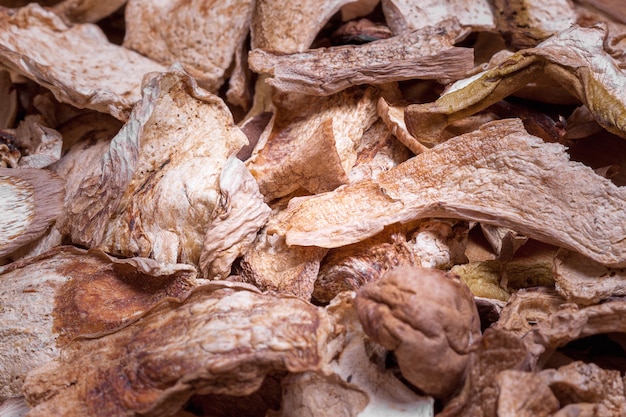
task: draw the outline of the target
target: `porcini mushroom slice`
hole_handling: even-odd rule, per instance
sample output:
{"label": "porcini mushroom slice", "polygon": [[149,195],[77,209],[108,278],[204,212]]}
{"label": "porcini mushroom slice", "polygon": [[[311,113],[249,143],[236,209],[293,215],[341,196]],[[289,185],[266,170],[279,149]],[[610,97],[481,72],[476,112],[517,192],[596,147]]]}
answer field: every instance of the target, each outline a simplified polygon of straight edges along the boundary
{"label": "porcini mushroom slice", "polygon": [[126,3],[126,0],[115,0],[103,2],[98,0],[64,0],[50,8],[69,22],[76,23],[91,23],[96,22],[112,14]]}
{"label": "porcini mushroom slice", "polygon": [[252,50],[249,55],[249,64],[253,71],[273,75],[265,81],[280,91],[297,92],[312,95],[330,95],[354,85],[369,84],[373,85],[411,79],[462,78],[473,66],[473,50],[466,48],[454,47],[453,43],[460,30],[456,22],[448,20],[437,25],[430,26],[406,34],[361,45],[345,45],[311,50],[287,55],[260,49]]}
{"label": "porcini mushroom slice", "polygon": [[181,264],[164,266],[152,260],[134,258],[123,260],[111,258],[98,251],[88,251],[66,246],[60,246],[37,257],[15,262],[0,269],[0,320],[3,324],[0,330],[0,401],[12,395],[20,395],[22,384],[27,372],[59,356],[59,347],[65,345],[79,334],[106,332],[138,318],[141,313],[164,297],[183,297],[195,284],[196,271],[192,266]]}
{"label": "porcini mushroom slice", "polygon": [[626,296],[626,272],[621,268],[616,269],[607,267],[574,252],[560,250],[557,255],[554,264],[556,287],[557,291],[569,300],[580,305],[591,305],[611,297]]}
{"label": "porcini mushroom slice", "polygon": [[276,231],[286,236],[287,243],[293,245],[336,247],[360,241],[379,232],[387,225],[398,222],[403,223],[427,217],[447,217],[479,221],[509,228],[537,240],[577,251],[603,264],[616,267],[626,266],[626,227],[622,218],[626,208],[626,189],[618,187],[580,163],[570,162],[563,145],[546,142],[527,133],[518,119],[509,119],[488,123],[478,130],[452,139],[380,175],[377,180],[362,181],[322,195],[292,199],[284,220],[276,226]]}
{"label": "porcini mushroom slice", "polygon": [[[129,121],[112,141],[109,150],[103,157],[99,166],[94,167],[92,174],[84,179],[69,205],[68,218],[63,229],[76,242],[92,247],[98,246],[110,252],[126,256],[143,256],[170,263],[182,262],[198,265],[205,239],[226,241],[226,236],[207,235],[208,226],[219,213],[224,221],[227,216],[243,213],[239,210],[223,211],[230,207],[228,192],[234,192],[237,187],[221,192],[220,179],[226,164],[237,164],[234,158],[229,160],[247,141],[245,135],[234,125],[231,114],[221,99],[197,87],[187,74],[178,69],[167,73],[155,75],[147,80],[143,99],[135,108]],[[260,229],[268,213],[260,209],[255,219]],[[234,169],[228,179],[237,183],[241,170]],[[250,202],[256,201],[254,187],[246,187]],[[244,216],[238,219],[243,222],[252,220]],[[228,249],[222,245],[219,250]]]}
{"label": "porcini mushroom slice", "polygon": [[216,2],[209,0],[190,1],[182,0],[159,2],[148,0],[129,0],[125,10],[125,23],[126,30],[123,45],[165,65],[170,65],[177,62],[204,88],[215,93],[223,83],[226,73],[234,58],[239,45],[245,41],[252,16],[255,2],[250,0],[229,0]]}
{"label": "porcini mushroom slice", "polygon": [[501,65],[462,82],[434,102],[408,106],[405,113],[405,119],[408,131],[425,145],[431,146],[444,140],[442,133],[448,124],[484,109],[496,102],[520,89],[541,76],[546,76],[560,84],[588,107],[599,124],[612,133],[626,138],[626,99],[623,93],[623,87],[626,83],[626,74],[603,48],[604,31],[602,27],[583,28],[574,26],[546,40],[535,48],[523,50],[511,56]]}
{"label": "porcini mushroom slice", "polygon": [[389,271],[379,280],[364,286],[358,291],[355,306],[365,333],[374,341],[394,352],[403,376],[422,391],[437,398],[448,398],[462,385],[471,349],[481,336],[479,317],[471,292],[458,278],[441,270],[411,267],[399,267]]}
{"label": "porcini mushroom slice", "polygon": [[258,0],[251,24],[251,45],[253,49],[262,48],[278,52],[287,53],[300,52],[310,47],[318,33],[330,18],[346,4],[353,3],[358,0],[306,0],[295,3],[278,0]]}
{"label": "porcini mushroom slice", "polygon": [[257,292],[252,286],[215,281],[211,284],[196,288],[185,301],[166,299],[143,315],[141,319],[112,333],[99,337],[77,339],[63,350],[63,359],[53,361],[29,374],[23,388],[27,400],[33,408],[30,412],[31,417],[52,415],[77,416],[129,416],[140,414],[147,416],[172,415],[193,393],[247,395],[258,389],[266,375],[282,371],[299,372],[319,369],[327,340],[333,330],[327,313],[295,297],[278,297]]}
{"label": "porcini mushroom slice", "polygon": [[65,193],[63,180],[51,172],[43,169],[29,168],[20,169],[0,168],[0,216],[0,258],[10,254],[11,252],[43,235],[60,214],[63,208],[63,200]]}
{"label": "porcini mushroom slice", "polygon": [[59,101],[69,103],[79,108],[88,108],[107,113],[121,120],[127,120],[132,106],[140,97],[141,80],[144,74],[153,71],[164,71],[165,67],[141,55],[109,42],[104,34],[95,24],[77,24],[69,27],[54,13],[33,3],[14,11],[4,10],[0,12],[0,54],[2,66],[27,77],[52,91]]}

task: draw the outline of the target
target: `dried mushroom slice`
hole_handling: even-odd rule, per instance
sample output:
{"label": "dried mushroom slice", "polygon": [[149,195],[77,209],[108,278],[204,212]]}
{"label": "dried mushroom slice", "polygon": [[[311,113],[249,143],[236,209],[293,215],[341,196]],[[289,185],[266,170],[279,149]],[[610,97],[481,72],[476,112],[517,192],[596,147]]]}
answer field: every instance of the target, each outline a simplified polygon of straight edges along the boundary
{"label": "dried mushroom slice", "polygon": [[165,65],[170,65],[177,62],[204,88],[215,93],[222,84],[239,46],[245,40],[251,20],[255,2],[250,0],[232,0],[216,2],[209,0],[188,1],[184,0],[157,2],[149,0],[129,0],[125,12],[126,31],[123,45]]}
{"label": "dried mushroom slice", "polygon": [[96,22],[112,14],[126,3],[126,0],[115,0],[103,2],[98,0],[64,0],[50,8],[53,11],[69,22],[76,23],[91,23]]}
{"label": "dried mushroom slice", "polygon": [[565,148],[561,144],[547,143],[527,133],[519,120],[509,119],[486,124],[481,129],[452,139],[380,175],[376,181],[365,180],[322,195],[291,199],[285,219],[275,227],[276,232],[284,234],[289,245],[336,247],[361,241],[379,232],[387,225],[399,222],[404,223],[426,217],[447,217],[478,221],[510,228],[526,236],[561,247],[570,248],[606,265],[618,267],[626,265],[625,231],[622,219],[626,197],[626,190],[597,175],[589,168],[579,163],[569,161]]}
{"label": "dried mushroom slice", "polygon": [[301,52],[310,47],[318,33],[330,18],[345,5],[356,2],[358,0],[307,0],[294,3],[281,0],[257,0],[256,6],[251,25],[251,45],[253,49],[261,48],[276,52],[287,53]]}
{"label": "dried mushroom slice", "polygon": [[8,9],[0,10],[0,55],[3,67],[23,75],[51,90],[59,101],[69,103],[79,108],[88,108],[110,114],[121,120],[127,119],[133,105],[140,97],[141,80],[144,74],[154,71],[165,71],[163,66],[141,55],[109,42],[104,34],[96,25],[90,24],[65,25],[57,15],[34,3],[14,11]]}
{"label": "dried mushroom slice", "polygon": [[[266,212],[258,205],[244,206],[236,197],[238,208],[228,212],[233,196],[228,196],[229,191],[245,192],[251,203],[257,200],[258,191],[244,177],[246,172],[234,167],[223,177],[233,188],[222,193],[219,181],[226,166],[238,162],[231,158],[247,141],[246,137],[233,123],[231,114],[221,99],[199,88],[187,74],[178,69],[167,73],[155,75],[147,80],[143,99],[135,108],[129,121],[112,141],[109,151],[103,156],[101,165],[93,168],[93,173],[85,178],[74,195],[68,210],[69,215],[63,229],[76,242],[126,256],[143,256],[170,263],[182,262],[198,265],[204,242],[223,241],[214,248],[221,251],[228,250],[227,236],[206,233],[210,224],[219,214],[221,226],[229,230],[237,226],[225,221],[227,217],[238,215],[242,230],[249,230],[250,221],[260,227]],[[223,263],[218,269],[224,272],[227,268]],[[206,258],[205,268],[212,262]],[[236,184],[245,185],[243,189],[238,189]],[[256,211],[244,211],[253,206]]]}
{"label": "dried mushroom slice", "polygon": [[63,180],[51,172],[46,170],[33,168],[16,169],[8,168],[0,168],[0,211],[2,215],[0,219],[0,258],[9,255],[17,249],[33,241],[43,235],[60,214],[63,208],[63,200],[65,193]]}
{"label": "dried mushroom slice", "polygon": [[445,140],[444,130],[450,123],[485,109],[505,97],[515,92],[543,75],[558,83],[587,106],[599,124],[609,131],[621,137],[626,137],[626,100],[621,90],[626,81],[626,75],[613,58],[603,49],[604,29],[598,26],[587,28],[574,26],[546,40],[535,48],[523,50],[511,56],[501,65],[458,83],[445,94],[433,103],[411,105],[406,109],[405,120],[408,131],[426,146],[432,146]]}
{"label": "dried mushroom slice", "polygon": [[428,150],[429,148],[420,143],[415,137],[408,132],[404,118],[404,114],[406,106],[402,105],[395,105],[389,104],[382,96],[378,102],[377,109],[379,115],[393,135],[412,152],[416,155]]}
{"label": "dried mushroom slice", "polygon": [[486,0],[477,0],[470,2],[463,0],[444,0],[436,1],[432,0],[417,2],[409,0],[381,0],[382,10],[389,26],[396,35],[438,23],[454,16],[462,27],[477,31],[495,31],[494,17],[490,2]]}
{"label": "dried mushroom slice", "polygon": [[361,45],[346,45],[315,49],[293,54],[283,54],[260,49],[252,50],[249,55],[249,63],[252,71],[273,75],[265,81],[280,91],[302,93],[312,95],[330,95],[355,85],[367,84],[376,85],[392,82],[412,79],[461,78],[473,67],[473,51],[468,48],[453,47],[453,43],[460,30],[456,22],[448,20],[436,25],[426,27],[398,36]]}
{"label": "dried mushroom slice", "polygon": [[517,370],[504,370],[495,376],[498,395],[496,416],[539,417],[550,417],[559,409],[560,403],[546,382],[535,373],[525,372]]}
{"label": "dried mushroom slice", "polygon": [[112,333],[99,337],[78,339],[64,349],[62,359],[53,361],[29,374],[23,389],[29,405],[35,407],[29,412],[32,417],[53,415],[76,416],[129,416],[140,414],[147,416],[168,415],[176,412],[193,393],[247,395],[258,389],[266,375],[282,371],[299,372],[320,369],[326,343],[334,330],[326,312],[294,297],[279,297],[259,293],[250,286],[217,281],[211,284],[197,288],[183,301],[168,298],[143,315],[141,319]]}
{"label": "dried mushroom slice", "polygon": [[394,352],[403,376],[423,392],[436,398],[450,398],[462,384],[473,345],[481,339],[480,320],[471,292],[458,278],[440,270],[410,267],[399,267],[389,271],[379,280],[362,287],[357,294],[355,307],[366,334],[374,341]]}
{"label": "dried mushroom slice", "polygon": [[358,145],[364,133],[376,120],[376,102],[381,92],[373,87],[354,87],[336,94],[325,97],[314,97],[298,94],[281,93],[274,96],[275,112],[247,163],[248,168],[258,182],[260,190],[267,201],[287,195],[301,188],[313,193],[319,193],[332,190],[341,185],[348,183],[348,174],[356,162]]}
{"label": "dried mushroom slice", "polygon": [[38,115],[27,115],[20,123],[15,130],[16,142],[23,153],[18,165],[21,168],[45,168],[59,160],[61,156],[63,141],[61,133],[44,125],[42,117]]}
{"label": "dried mushroom slice", "polygon": [[82,333],[106,332],[138,318],[141,313],[164,297],[183,297],[195,284],[196,269],[188,265],[171,265],[164,267],[149,259],[116,260],[98,252],[88,252],[72,247],[60,246],[38,257],[15,262],[0,269],[0,321],[4,324],[0,330],[0,402],[9,396],[20,395],[25,375],[33,369],[59,356],[59,347]]}
{"label": "dried mushroom slice", "polygon": [[626,274],[624,269],[613,269],[593,261],[577,253],[562,250],[558,252],[554,263],[556,287],[557,291],[570,301],[582,305],[591,305],[612,297],[626,296]]}

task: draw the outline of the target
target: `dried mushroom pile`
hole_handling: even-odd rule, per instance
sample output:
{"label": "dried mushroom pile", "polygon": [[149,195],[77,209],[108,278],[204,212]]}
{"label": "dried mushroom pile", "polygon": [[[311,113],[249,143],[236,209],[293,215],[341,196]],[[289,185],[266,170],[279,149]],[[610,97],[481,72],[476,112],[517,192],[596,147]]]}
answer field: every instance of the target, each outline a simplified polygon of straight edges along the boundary
{"label": "dried mushroom pile", "polygon": [[444,0],[425,2],[407,0],[107,1],[73,0],[32,2],[0,0],[0,378],[0,416],[347,416],[625,416],[626,408],[626,7],[621,0]]}

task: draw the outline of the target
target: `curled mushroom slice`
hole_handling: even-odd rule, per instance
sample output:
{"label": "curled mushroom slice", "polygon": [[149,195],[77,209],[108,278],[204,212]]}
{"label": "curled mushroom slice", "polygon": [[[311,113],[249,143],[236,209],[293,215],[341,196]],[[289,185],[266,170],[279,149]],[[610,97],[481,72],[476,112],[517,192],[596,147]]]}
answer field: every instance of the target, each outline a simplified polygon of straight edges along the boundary
{"label": "curled mushroom slice", "polygon": [[141,80],[144,74],[154,71],[165,71],[163,66],[141,55],[109,42],[104,34],[95,24],[80,24],[68,26],[54,13],[33,3],[15,11],[4,10],[0,12],[0,38],[2,66],[27,77],[52,91],[59,101],[69,103],[79,108],[88,108],[107,113],[121,120],[127,119],[133,105],[140,97]]}
{"label": "curled mushroom slice", "polygon": [[37,257],[15,262],[0,269],[0,320],[3,324],[0,334],[0,401],[9,396],[19,394],[27,372],[59,356],[59,347],[65,345],[79,334],[106,332],[137,319],[141,313],[165,297],[183,297],[196,283],[196,271],[192,266],[182,264],[163,266],[150,259],[136,259],[117,260],[97,251],[89,252],[72,247],[60,246]]}
{"label": "curled mushroom slice", "polygon": [[62,150],[63,140],[61,134],[57,131],[48,127],[44,124],[41,116],[35,115],[28,115],[20,123],[16,129],[16,140],[24,154],[20,160],[18,166],[32,168],[43,168],[47,167],[60,159]]}
{"label": "curled mushroom slice", "polygon": [[426,27],[406,34],[361,45],[348,45],[316,49],[288,55],[259,49],[252,50],[249,55],[250,66],[253,71],[273,75],[265,81],[280,91],[303,93],[311,95],[330,95],[354,85],[369,84],[375,85],[404,80],[446,78],[457,79],[465,75],[473,66],[473,50],[466,48],[454,47],[453,43],[460,30],[457,23],[449,20],[436,25]]}
{"label": "curled mushroom slice", "polygon": [[[452,139],[380,175],[376,181],[365,180],[322,195],[291,199],[285,220],[277,225],[276,231],[285,235],[288,244],[336,247],[360,241],[379,232],[387,225],[399,222],[404,223],[426,217],[447,217],[479,221],[509,228],[540,241],[575,250],[603,264],[617,267],[626,265],[626,234],[621,217],[625,209],[626,190],[597,175],[589,168],[579,163],[569,161],[565,148],[561,144],[547,143],[527,133],[519,120],[509,119],[486,124],[478,130]],[[604,208],[602,217],[598,216],[598,207]]]}
{"label": "curled mushroom slice", "polygon": [[78,339],[64,349],[63,357],[33,371],[28,376],[23,388],[28,404],[34,407],[30,412],[32,417],[53,415],[76,416],[129,416],[133,415],[158,416],[174,414],[193,393],[247,395],[257,390],[266,375],[283,371],[298,372],[321,369],[324,346],[334,330],[326,312],[294,297],[278,297],[257,292],[252,286],[214,281],[214,283],[194,289],[185,300],[165,299],[138,320],[112,333]]}
{"label": "curled mushroom slice", "polygon": [[422,391],[437,398],[449,398],[462,384],[472,347],[481,337],[479,316],[470,290],[456,277],[436,269],[400,267],[389,271],[379,280],[363,287],[358,291],[355,306],[365,332],[371,339],[394,352],[403,376]]}
{"label": "curled mushroom slice", "polygon": [[9,168],[0,168],[0,211],[2,215],[0,219],[0,258],[33,241],[44,234],[49,227],[60,215],[63,208],[63,200],[65,193],[63,180],[56,175],[49,171],[35,168],[13,169]]}
{"label": "curled mushroom slice", "polygon": [[411,105],[406,109],[405,118],[408,131],[425,145],[431,146],[445,139],[443,131],[450,123],[482,110],[520,89],[538,78],[541,73],[558,83],[587,106],[599,124],[609,131],[621,137],[626,137],[626,102],[621,87],[626,81],[626,74],[603,48],[604,29],[598,26],[587,28],[574,26],[546,40],[535,48],[523,50],[509,57],[507,61],[497,67],[461,82],[433,103]]}
{"label": "curled mushroom slice", "polygon": [[126,30],[123,45],[165,65],[170,65],[177,62],[204,88],[212,92],[217,92],[221,84],[240,44],[244,42],[252,16],[255,2],[250,0],[230,0],[217,2],[204,0],[194,1],[183,0],[162,2],[156,2],[149,0],[130,0],[126,6],[125,15]]}
{"label": "curled mushroom slice", "polygon": [[558,253],[554,263],[556,287],[557,291],[569,300],[580,305],[591,305],[611,297],[626,296],[626,272],[621,268],[617,269],[609,268],[576,253],[563,250]]}

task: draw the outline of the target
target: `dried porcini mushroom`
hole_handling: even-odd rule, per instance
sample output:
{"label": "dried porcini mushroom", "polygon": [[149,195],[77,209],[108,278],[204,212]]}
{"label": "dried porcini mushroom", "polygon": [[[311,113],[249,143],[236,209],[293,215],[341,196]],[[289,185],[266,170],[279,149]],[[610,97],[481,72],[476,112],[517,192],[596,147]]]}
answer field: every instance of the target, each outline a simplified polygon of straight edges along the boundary
{"label": "dried porcini mushroom", "polygon": [[360,45],[345,45],[334,47],[316,49],[288,55],[257,49],[251,51],[249,57],[250,66],[253,71],[273,75],[265,81],[280,91],[305,93],[311,95],[327,95],[335,93],[354,85],[369,84],[377,85],[401,80],[444,78],[459,79],[473,66],[473,54],[471,49],[453,46],[453,41],[460,31],[458,23],[449,20],[436,25],[427,27],[394,37]]}
{"label": "dried porcini mushroom", "polygon": [[480,322],[471,292],[458,278],[439,270],[420,268],[405,267],[392,269],[379,280],[363,287],[358,291],[355,306],[366,334],[374,341],[394,352],[403,376],[420,390],[437,398],[448,398],[462,385],[473,344],[481,340]]}
{"label": "dried porcini mushroom", "polygon": [[144,314],[142,318],[112,333],[77,339],[65,348],[62,359],[53,361],[29,374],[23,388],[28,404],[34,407],[30,412],[31,416],[63,415],[68,416],[130,416],[139,413],[146,416],[169,415],[177,411],[191,395],[198,392],[218,394],[247,395],[258,389],[265,375],[282,371],[301,372],[320,368],[325,344],[333,331],[326,312],[294,297],[278,297],[260,293],[251,286],[215,281],[205,286],[198,287],[184,300],[166,299]]}
{"label": "dried porcini mushroom", "polygon": [[61,213],[63,206],[63,200],[65,192],[63,180],[49,171],[33,168],[16,169],[8,168],[0,168],[0,211],[2,215],[0,222],[0,258],[7,256],[17,249],[33,241],[44,234]]}
{"label": "dried porcini mushroom", "polygon": [[[285,235],[287,244],[310,245],[332,248],[361,241],[379,232],[387,225],[398,222],[403,223],[429,217],[448,217],[479,221],[507,227],[534,239],[577,251],[603,264],[617,267],[626,265],[626,254],[622,216],[626,202],[626,191],[594,173],[590,168],[569,160],[564,147],[559,144],[547,143],[527,133],[519,120],[510,119],[488,123],[476,131],[456,137],[379,175],[376,180],[364,180],[321,195],[291,199],[284,220],[276,226],[275,231]],[[603,218],[597,217],[597,204],[607,209]]]}
{"label": "dried porcini mushroom", "polygon": [[[15,11],[0,10],[0,38],[2,66],[32,79],[53,92],[59,101],[69,103],[79,108],[88,108],[108,113],[121,120],[126,120],[134,103],[140,98],[141,81],[144,74],[153,71],[163,71],[165,67],[141,55],[109,42],[103,32],[95,25],[86,23],[68,26],[54,13],[33,3]],[[64,59],[57,59],[60,50]]]}

